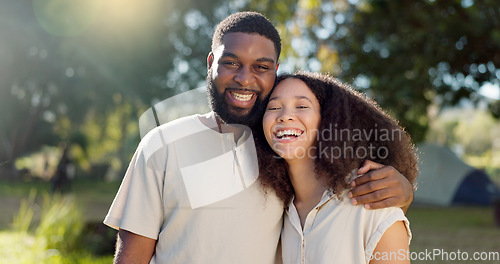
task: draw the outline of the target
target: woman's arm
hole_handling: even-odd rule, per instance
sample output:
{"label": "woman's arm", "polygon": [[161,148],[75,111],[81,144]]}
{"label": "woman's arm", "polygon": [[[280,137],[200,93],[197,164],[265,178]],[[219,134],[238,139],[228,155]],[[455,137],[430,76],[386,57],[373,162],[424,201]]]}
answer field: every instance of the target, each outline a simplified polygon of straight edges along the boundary
{"label": "woman's arm", "polygon": [[372,260],[368,263],[373,264],[385,264],[389,263],[393,264],[407,264],[411,262],[408,256],[409,249],[408,234],[405,225],[402,221],[397,221],[386,230],[377,245],[372,255]]}

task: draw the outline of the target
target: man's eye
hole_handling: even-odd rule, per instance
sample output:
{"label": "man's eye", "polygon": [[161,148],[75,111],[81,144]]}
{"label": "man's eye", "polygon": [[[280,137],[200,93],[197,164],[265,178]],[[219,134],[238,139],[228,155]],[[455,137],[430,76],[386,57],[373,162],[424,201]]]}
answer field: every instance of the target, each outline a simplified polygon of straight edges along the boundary
{"label": "man's eye", "polygon": [[223,65],[231,67],[236,67],[239,65],[235,62],[231,61],[226,61],[221,63],[223,64]]}
{"label": "man's eye", "polygon": [[271,68],[265,65],[259,65],[255,67],[257,68],[256,69],[260,71],[266,71],[270,69]]}

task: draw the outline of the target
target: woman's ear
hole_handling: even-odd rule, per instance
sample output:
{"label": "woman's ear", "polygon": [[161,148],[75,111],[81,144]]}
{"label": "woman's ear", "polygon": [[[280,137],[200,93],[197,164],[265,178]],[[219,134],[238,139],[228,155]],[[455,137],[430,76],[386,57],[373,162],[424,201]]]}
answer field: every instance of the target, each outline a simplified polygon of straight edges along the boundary
{"label": "woman's ear", "polygon": [[207,60],[207,69],[210,69],[212,66],[214,60],[214,56],[212,52],[211,51],[208,55]]}

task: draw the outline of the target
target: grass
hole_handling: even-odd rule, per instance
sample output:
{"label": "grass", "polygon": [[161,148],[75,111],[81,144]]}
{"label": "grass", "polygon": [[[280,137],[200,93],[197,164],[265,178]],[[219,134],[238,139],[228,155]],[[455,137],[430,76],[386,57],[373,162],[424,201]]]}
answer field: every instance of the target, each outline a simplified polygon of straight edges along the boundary
{"label": "grass", "polygon": [[[410,209],[407,215],[410,221],[413,237],[409,250],[416,253],[425,252],[433,252],[440,253],[430,258],[425,256],[421,253],[422,259],[416,259],[411,263],[479,263],[483,264],[490,263],[500,263],[500,227],[496,226],[494,221],[493,208],[489,207],[465,207],[435,208],[415,207]],[[475,252],[491,252],[491,257],[496,258],[494,259],[473,261],[473,260],[464,261],[456,259],[452,261],[451,257],[457,256],[457,252],[462,252],[461,255],[471,258]]]}

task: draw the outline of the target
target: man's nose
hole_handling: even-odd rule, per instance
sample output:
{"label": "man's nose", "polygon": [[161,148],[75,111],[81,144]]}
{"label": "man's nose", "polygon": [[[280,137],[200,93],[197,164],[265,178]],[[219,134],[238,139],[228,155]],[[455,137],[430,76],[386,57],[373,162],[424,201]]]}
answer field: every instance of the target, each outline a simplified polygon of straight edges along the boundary
{"label": "man's nose", "polygon": [[250,85],[255,81],[255,77],[252,71],[252,70],[247,67],[241,67],[240,69],[235,76],[234,79],[237,82],[242,86],[245,87]]}

